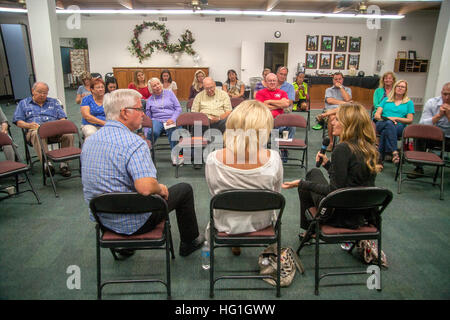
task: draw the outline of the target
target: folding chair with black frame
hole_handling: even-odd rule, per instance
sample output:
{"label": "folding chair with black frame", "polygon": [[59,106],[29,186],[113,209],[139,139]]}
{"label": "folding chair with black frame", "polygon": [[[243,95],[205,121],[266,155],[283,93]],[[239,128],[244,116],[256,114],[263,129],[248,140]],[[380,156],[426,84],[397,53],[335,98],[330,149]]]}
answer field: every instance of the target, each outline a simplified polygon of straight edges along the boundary
{"label": "folding chair with black frame", "polygon": [[[190,112],[186,113],[182,113],[177,119],[176,123],[177,127],[181,127],[187,130],[177,130],[175,136],[173,134],[171,138],[179,142],[174,149],[176,150],[183,151],[184,164],[179,163],[179,157],[176,158],[175,171],[175,177],[178,178],[179,167],[190,163],[194,165],[194,167],[202,164],[194,163],[198,160],[195,156],[201,152],[200,159],[203,164],[203,150],[208,145],[209,141],[204,136],[204,132],[209,129],[210,122],[208,118],[205,114],[197,112]],[[192,151],[194,151],[194,161],[191,161]],[[196,130],[196,126],[201,128],[201,130]],[[201,133],[201,137],[197,135]]]}
{"label": "folding chair with black frame", "polygon": [[[319,244],[334,244],[348,242],[353,243],[348,252],[351,253],[353,249],[360,240],[377,240],[377,245],[379,256],[378,260],[379,276],[379,291],[381,291],[381,270],[382,264],[381,257],[382,223],[381,214],[386,208],[392,200],[393,196],[391,191],[387,189],[378,187],[357,187],[355,188],[345,188],[339,189],[327,195],[320,203],[318,208],[313,207],[306,210],[306,217],[310,224],[308,229],[304,235],[299,235],[301,242],[297,250],[298,256],[302,248],[312,239],[314,239],[315,249],[315,295],[319,295],[319,283],[322,278],[329,276],[363,274],[367,274],[367,270],[362,271],[344,272],[332,272],[319,275]],[[335,227],[327,224],[326,220],[336,214],[346,214],[357,213],[361,210],[370,211],[375,218],[374,225],[371,224],[354,229]]]}
{"label": "folding chair with black frame", "polygon": [[[77,127],[71,120],[57,120],[55,121],[45,122],[40,125],[37,133],[42,155],[42,168],[43,184],[46,185],[46,179],[47,173],[50,178],[54,192],[56,197],[60,197],[57,192],[53,174],[49,169],[50,165],[50,161],[58,163],[59,162],[64,162],[79,158],[79,175],[67,177],[67,178],[81,177],[81,153],[82,141]],[[61,143],[60,137],[65,134],[76,134],[78,141],[78,147],[73,147],[75,146],[61,148],[60,141]],[[47,139],[57,140],[60,148],[53,151],[45,150],[42,140]]]}
{"label": "folding chair with black frame", "polygon": [[[304,131],[304,139],[301,139],[293,137],[291,141],[279,141],[278,144],[280,150],[295,150],[303,152],[301,160],[300,158],[287,157],[286,160],[294,160],[300,162],[300,167],[303,167],[305,170],[305,174],[308,170],[308,129],[309,125],[307,120],[303,116],[296,113],[288,113],[286,114],[281,114],[276,117],[274,121],[274,128],[285,127],[294,127]],[[297,164],[293,164],[285,163],[284,166],[297,166]]]}
{"label": "folding chair with black frame", "polygon": [[[281,220],[285,204],[285,197],[279,193],[268,190],[228,190],[215,195],[210,202],[210,297],[214,298],[214,285],[218,280],[229,279],[259,279],[270,278],[276,282],[276,296],[280,297],[281,277],[280,273],[281,265]],[[264,247],[271,244],[276,244],[277,260],[277,269],[276,277],[269,275],[226,275],[214,278],[215,262],[215,257],[214,250],[218,248],[227,247]],[[265,229],[243,234],[237,234],[229,235],[224,232],[220,232],[215,228],[214,219],[214,210],[218,209],[232,211],[244,211],[248,212],[270,210],[279,210],[275,224],[269,226]]]}
{"label": "folding chair with black frame", "polygon": [[[1,197],[0,201],[25,192],[32,192],[36,198],[38,203],[41,204],[39,197],[33,186],[31,181],[27,173],[31,169],[28,165],[23,163],[17,150],[11,138],[6,134],[0,131],[0,147],[11,145],[14,151],[15,155],[16,161],[12,161],[6,160],[0,162],[0,178],[6,178],[11,176],[15,176],[15,192],[12,194],[2,190],[1,193],[7,193],[7,196]],[[20,191],[19,188],[19,177],[20,173],[24,175],[31,189]]]}
{"label": "folding chair with black frame", "polygon": [[[404,129],[402,135],[402,139],[400,160],[397,166],[395,181],[398,179],[398,194],[401,194],[401,184],[405,181],[414,181],[430,183],[434,186],[436,185],[436,181],[439,173],[439,169],[441,170],[440,185],[440,199],[443,200],[445,162],[444,157],[445,151],[445,139],[443,131],[438,127],[433,125],[415,124],[411,124]],[[407,178],[403,179],[402,175],[414,173],[412,172],[403,172],[404,163],[410,163],[416,166],[435,166],[436,170],[434,175],[421,175],[421,177],[429,177],[433,178],[433,182],[419,179],[411,179]],[[439,156],[431,151],[415,151],[405,150],[405,144],[409,146],[410,139],[419,139],[435,141],[441,143],[440,154]]]}
{"label": "folding chair with black frame", "polygon": [[[144,196],[135,192],[129,193],[108,193],[97,196],[91,200],[89,205],[96,221],[96,247],[97,269],[97,298],[102,299],[102,290],[105,285],[112,284],[135,283],[144,283],[159,282],[165,285],[167,292],[167,298],[171,299],[170,257],[175,259],[170,228],[170,221],[168,213],[168,207],[166,201],[158,195],[154,195]],[[101,257],[100,248],[109,248],[115,260],[120,260],[115,253],[115,249],[146,250],[151,250],[160,249],[165,250],[166,281],[159,279],[152,278],[136,279],[127,279],[102,281],[101,270]],[[104,227],[99,218],[99,213],[118,214],[142,214],[146,212],[159,212],[166,217],[151,231],[143,234],[135,235],[122,235],[114,232]]]}

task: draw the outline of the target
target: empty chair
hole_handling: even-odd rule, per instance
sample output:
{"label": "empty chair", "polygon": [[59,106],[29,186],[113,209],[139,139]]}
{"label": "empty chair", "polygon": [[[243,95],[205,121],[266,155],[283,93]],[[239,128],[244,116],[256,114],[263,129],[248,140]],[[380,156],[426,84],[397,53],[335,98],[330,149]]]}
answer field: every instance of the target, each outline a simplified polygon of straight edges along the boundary
{"label": "empty chair", "polygon": [[230,97],[231,104],[233,109],[239,105],[239,104],[245,100],[244,98],[232,97],[231,99]]}
{"label": "empty chair", "polygon": [[[179,151],[183,150],[184,160],[184,164],[202,165],[200,164],[194,163],[198,157],[203,163],[203,149],[207,146],[209,141],[202,135],[209,127],[209,119],[205,114],[198,112],[189,112],[187,113],[182,113],[177,119],[176,123],[177,127],[182,127],[188,130],[183,132],[189,136],[182,136],[177,135],[171,138],[179,141],[175,148]],[[178,178],[178,171],[181,164],[179,163],[177,158],[175,169],[175,177]],[[193,156],[194,160],[189,159],[192,150],[194,150],[194,154],[199,154],[200,157]],[[200,126],[199,130],[196,130],[195,126]],[[198,132],[202,136],[194,136]]]}
{"label": "empty chair", "polygon": [[[97,298],[102,299],[102,290],[105,285],[111,284],[134,283],[159,282],[165,284],[167,291],[167,297],[171,299],[170,262],[169,254],[170,252],[173,260],[175,258],[173,250],[172,240],[170,230],[170,223],[168,213],[168,209],[166,201],[158,195],[154,195],[144,196],[134,192],[130,193],[110,193],[99,195],[91,200],[89,206],[96,220],[96,245],[97,267]],[[135,250],[145,250],[160,249],[165,250],[166,281],[152,278],[136,279],[127,279],[102,281],[101,268],[101,257],[100,248],[109,248],[115,260],[119,260],[115,254],[114,249],[125,248]],[[152,231],[143,234],[127,236],[113,232],[104,227],[99,218],[98,213],[120,214],[141,214],[147,212],[157,212],[159,211],[166,216]]]}
{"label": "empty chair", "polygon": [[302,151],[302,158],[287,158],[287,160],[294,160],[300,162],[300,167],[304,168],[306,173],[308,170],[308,157],[307,153],[308,149],[308,124],[304,117],[298,114],[290,113],[285,114],[281,114],[276,117],[274,121],[274,128],[285,127],[294,127],[304,131],[304,139],[292,138],[292,141],[279,141],[279,148],[287,150],[298,150]]}
{"label": "empty chair", "polygon": [[[402,147],[401,158],[397,168],[395,179],[398,180],[398,193],[401,193],[401,184],[405,181],[409,181],[430,182],[419,179],[414,179],[403,178],[402,175],[412,173],[410,172],[403,172],[404,162],[413,164],[416,166],[433,166],[437,168],[433,176],[423,176],[433,178],[432,184],[435,185],[439,170],[441,170],[440,185],[440,199],[443,200],[444,176],[445,161],[444,160],[445,140],[443,131],[438,127],[433,125],[413,124],[406,127],[403,132],[402,139]],[[405,151],[405,143],[410,139],[416,139],[433,140],[443,144],[442,145],[439,156],[431,151]]]}

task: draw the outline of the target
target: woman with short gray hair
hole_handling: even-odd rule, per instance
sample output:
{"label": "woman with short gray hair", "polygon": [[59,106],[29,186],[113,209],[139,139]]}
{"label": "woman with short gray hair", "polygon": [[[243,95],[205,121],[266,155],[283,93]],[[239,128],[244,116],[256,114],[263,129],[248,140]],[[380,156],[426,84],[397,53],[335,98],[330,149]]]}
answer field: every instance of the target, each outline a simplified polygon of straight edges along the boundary
{"label": "woman with short gray hair", "polygon": [[[152,95],[147,101],[145,114],[152,120],[153,129],[144,128],[144,133],[147,137],[147,139],[152,140],[152,129],[154,139],[153,144],[158,139],[162,132],[166,132],[172,150],[175,146],[177,141],[172,141],[171,137],[173,132],[176,128],[176,121],[182,110],[180,103],[173,92],[169,90],[163,89],[163,86],[161,82],[158,78],[153,78],[149,80],[149,85]],[[185,159],[178,155],[171,155],[172,165],[176,165],[178,156],[178,164],[182,164]]]}

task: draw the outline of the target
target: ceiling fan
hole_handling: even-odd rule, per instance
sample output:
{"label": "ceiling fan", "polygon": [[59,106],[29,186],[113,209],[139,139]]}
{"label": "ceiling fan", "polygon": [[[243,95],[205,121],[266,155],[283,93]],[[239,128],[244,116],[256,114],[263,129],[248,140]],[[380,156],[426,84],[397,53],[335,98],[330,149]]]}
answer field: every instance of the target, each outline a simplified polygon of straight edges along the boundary
{"label": "ceiling fan", "polygon": [[339,1],[336,7],[334,8],[333,13],[342,13],[344,12],[362,14],[367,14],[367,7],[366,1],[357,2],[353,1]]}
{"label": "ceiling fan", "polygon": [[186,8],[192,9],[195,13],[195,11],[199,11],[208,7],[208,0],[190,0],[182,3],[177,3],[177,5],[182,6]]}

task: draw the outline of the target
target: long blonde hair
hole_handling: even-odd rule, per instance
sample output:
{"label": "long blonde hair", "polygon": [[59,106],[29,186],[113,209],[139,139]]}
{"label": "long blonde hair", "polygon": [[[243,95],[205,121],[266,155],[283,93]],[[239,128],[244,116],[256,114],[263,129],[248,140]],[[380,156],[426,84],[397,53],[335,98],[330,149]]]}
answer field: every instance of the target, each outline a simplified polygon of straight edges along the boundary
{"label": "long blonde hair", "polygon": [[391,91],[388,96],[388,102],[394,102],[395,96],[396,87],[401,83],[405,83],[406,88],[402,100],[402,104],[406,103],[411,99],[407,96],[408,90],[408,84],[406,80],[399,80],[395,82]]}
{"label": "long blonde hair", "polygon": [[378,153],[375,145],[376,141],[376,136],[374,127],[367,111],[360,103],[348,103],[340,106],[338,112],[338,120],[342,126],[342,131],[340,135],[340,141],[347,144],[354,154],[360,154],[363,158],[370,172],[374,174],[380,171],[379,165],[377,167]]}
{"label": "long blonde hair", "polygon": [[206,77],[206,75],[204,71],[202,70],[197,70],[194,75],[193,83],[192,84],[193,88],[197,91],[201,90],[200,89],[199,85],[200,85],[199,81],[197,79],[197,75],[201,73],[201,75],[202,73],[205,79]]}
{"label": "long blonde hair", "polygon": [[236,157],[239,152],[248,152],[250,155],[256,153],[260,147],[266,145],[273,127],[274,120],[272,115],[268,108],[261,102],[254,100],[245,100],[236,107],[227,118],[226,125],[226,130],[224,134],[224,143],[227,149],[231,150]]}

